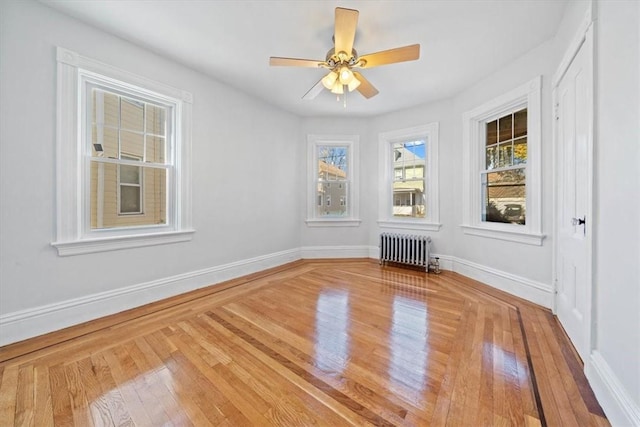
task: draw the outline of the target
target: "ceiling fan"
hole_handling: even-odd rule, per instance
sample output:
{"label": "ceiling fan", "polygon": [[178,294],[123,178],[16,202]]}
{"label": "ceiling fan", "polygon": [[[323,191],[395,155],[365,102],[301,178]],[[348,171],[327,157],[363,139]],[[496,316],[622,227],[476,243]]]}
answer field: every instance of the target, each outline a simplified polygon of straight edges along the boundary
{"label": "ceiling fan", "polygon": [[360,73],[353,69],[358,68],[365,69],[383,65],[419,59],[420,51],[420,44],[415,44],[360,56],[353,47],[359,11],[355,10],[337,7],[335,13],[334,47],[327,52],[325,60],[315,60],[280,57],[270,57],[270,66],[292,66],[299,67],[324,68],[331,70],[304,95],[302,99],[313,99],[325,88],[338,95],[357,89],[365,98],[371,98],[380,92]]}

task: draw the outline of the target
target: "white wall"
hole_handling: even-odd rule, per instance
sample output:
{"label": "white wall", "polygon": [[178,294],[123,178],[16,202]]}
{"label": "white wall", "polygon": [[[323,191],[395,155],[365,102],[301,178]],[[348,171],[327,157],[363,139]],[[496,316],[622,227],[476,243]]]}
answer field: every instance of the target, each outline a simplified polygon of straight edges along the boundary
{"label": "white wall", "polygon": [[[5,321],[0,332],[0,344],[46,331],[28,322],[36,320],[28,315],[58,310],[58,316],[45,327],[53,329],[142,303],[206,284],[222,276],[202,273],[220,266],[298,249],[300,242],[298,199],[288,195],[300,193],[299,160],[303,154],[299,138],[299,118],[268,105],[203,75],[81,23],[39,3],[30,1],[0,1],[0,94],[0,198],[1,202],[0,277],[0,318]],[[56,45],[155,80],[193,93],[193,223],[196,233],[191,242],[60,258],[49,243],[55,240],[55,163]],[[121,300],[105,298],[87,313],[69,311],[68,303],[97,295],[110,296],[132,286],[149,283],[159,285],[153,289],[134,293]],[[187,275],[200,272],[187,280],[165,280],[172,277]],[[295,258],[295,253],[271,261],[277,262]],[[65,307],[50,306],[61,302]]]}
{"label": "white wall", "polygon": [[[595,298],[596,322],[595,358],[596,368],[608,367],[623,391],[632,400],[626,410],[636,413],[634,422],[640,425],[640,209],[640,39],[638,29],[640,25],[640,1],[623,1],[615,2],[601,1],[596,3],[596,63],[595,67],[596,91],[596,119],[595,166],[596,170],[595,203],[596,226],[594,247],[595,261]],[[617,418],[617,423],[629,423],[623,418]]]}

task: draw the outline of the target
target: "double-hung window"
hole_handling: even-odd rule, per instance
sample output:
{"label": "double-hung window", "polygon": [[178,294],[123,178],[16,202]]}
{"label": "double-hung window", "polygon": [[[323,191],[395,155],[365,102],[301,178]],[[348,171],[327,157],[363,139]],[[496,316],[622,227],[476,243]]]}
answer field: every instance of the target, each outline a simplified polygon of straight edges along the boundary
{"label": "double-hung window", "polygon": [[428,125],[382,133],[379,137],[380,180],[379,223],[380,227],[430,230],[435,231],[439,229],[438,184],[438,123],[433,123]]}
{"label": "double-hung window", "polygon": [[190,94],[106,65],[59,47],[58,52],[57,241],[53,243],[61,256],[189,240],[193,231],[190,227],[191,212],[190,201]]}
{"label": "double-hung window", "polygon": [[308,226],[354,226],[359,224],[358,213],[357,152],[358,136],[352,135],[308,135],[308,169],[309,173],[308,186],[309,190],[307,220]]}
{"label": "double-hung window", "polygon": [[543,237],[541,228],[541,76],[464,114],[463,119],[464,142],[463,153],[463,227],[464,233],[536,245],[541,245]]}

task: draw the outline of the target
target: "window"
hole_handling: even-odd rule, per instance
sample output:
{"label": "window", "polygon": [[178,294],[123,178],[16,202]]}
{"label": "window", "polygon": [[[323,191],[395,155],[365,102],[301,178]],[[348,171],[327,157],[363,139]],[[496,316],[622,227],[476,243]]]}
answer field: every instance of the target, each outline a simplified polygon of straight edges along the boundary
{"label": "window", "polygon": [[105,65],[58,47],[58,144],[57,241],[53,243],[61,256],[189,240],[193,232],[190,228],[189,168],[190,158],[190,94]]}
{"label": "window", "polygon": [[379,138],[380,152],[380,181],[381,193],[379,211],[379,223],[381,227],[432,230],[439,230],[438,181],[438,123],[433,123],[428,125],[382,133]]}
{"label": "window", "polygon": [[481,171],[482,193],[482,222],[492,222],[522,224],[526,224],[526,174],[527,152],[527,108],[505,115],[485,124],[485,141],[485,162],[484,167]]}
{"label": "window", "polygon": [[397,217],[424,218],[426,213],[425,196],[426,141],[423,139],[412,141],[395,142],[389,145],[392,151],[394,176],[392,187],[394,200],[392,216]]}
{"label": "window", "polygon": [[357,136],[334,136],[308,135],[309,201],[317,200],[317,203],[309,203],[307,223],[310,226],[351,226],[358,225],[360,221],[357,217],[358,211],[357,202],[358,198],[357,173]]}
{"label": "window", "polygon": [[541,245],[543,237],[541,233],[541,169],[540,144],[541,122],[540,118],[541,76],[518,88],[465,114],[463,118],[464,125],[463,178],[463,217],[463,229],[465,233],[536,245]]}

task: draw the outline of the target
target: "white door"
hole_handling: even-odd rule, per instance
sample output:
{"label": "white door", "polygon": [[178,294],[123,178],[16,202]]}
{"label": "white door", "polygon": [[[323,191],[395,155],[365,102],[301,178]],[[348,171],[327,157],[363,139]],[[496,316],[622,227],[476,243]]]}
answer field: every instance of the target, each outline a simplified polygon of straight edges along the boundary
{"label": "white door", "polygon": [[577,53],[555,90],[556,108],[556,144],[557,210],[555,215],[557,243],[556,256],[556,313],[562,325],[584,361],[588,358],[590,344],[591,300],[591,275],[590,246],[592,226],[590,221],[592,158],[592,76],[591,65],[592,39],[589,33],[584,43]]}

